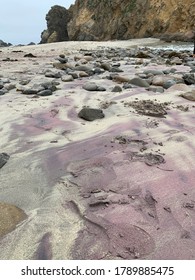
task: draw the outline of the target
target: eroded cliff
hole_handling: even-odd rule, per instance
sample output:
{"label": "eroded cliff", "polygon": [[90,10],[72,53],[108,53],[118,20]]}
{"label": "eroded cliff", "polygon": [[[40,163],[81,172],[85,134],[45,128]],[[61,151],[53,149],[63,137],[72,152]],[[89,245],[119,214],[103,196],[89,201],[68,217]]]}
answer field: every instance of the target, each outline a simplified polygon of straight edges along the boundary
{"label": "eroded cliff", "polygon": [[185,2],[181,0],[99,0],[76,0],[74,5],[71,5],[68,11],[69,13],[67,24],[68,39],[73,40],[97,40],[126,39],[146,37],[156,36],[154,37],[164,36],[171,39],[186,40],[188,39],[188,32],[191,32],[195,27],[195,0],[186,0]]}

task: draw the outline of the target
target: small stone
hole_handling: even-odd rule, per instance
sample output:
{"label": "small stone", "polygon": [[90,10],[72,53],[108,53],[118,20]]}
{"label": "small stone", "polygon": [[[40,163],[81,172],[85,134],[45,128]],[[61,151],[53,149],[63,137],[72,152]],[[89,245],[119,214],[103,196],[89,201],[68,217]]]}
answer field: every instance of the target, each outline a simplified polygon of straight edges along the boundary
{"label": "small stone", "polygon": [[147,74],[158,75],[163,75],[163,72],[159,70],[154,70],[150,69],[148,70],[144,70],[144,72],[142,73],[149,75]]}
{"label": "small stone", "polygon": [[74,80],[75,79],[71,76],[73,75],[65,75],[61,77],[61,80],[64,82],[69,82]]}
{"label": "small stone", "polygon": [[102,69],[98,67],[97,66],[94,70],[94,74],[98,74],[98,75],[103,73],[106,72]]}
{"label": "small stone", "polygon": [[102,68],[107,71],[110,71],[111,67],[112,66],[108,63],[105,62],[101,64],[101,68]]}
{"label": "small stone", "polygon": [[14,89],[16,86],[17,85],[11,83],[9,84],[5,84],[4,88],[9,91],[10,90]]}
{"label": "small stone", "polygon": [[97,91],[98,90],[98,86],[93,82],[89,82],[87,83],[83,86],[83,90],[84,89],[88,91]]}
{"label": "small stone", "polygon": [[40,85],[45,89],[48,89],[52,91],[52,92],[56,90],[57,89],[56,84],[57,86],[57,83],[53,81],[54,82],[45,82]]}
{"label": "small stone", "polygon": [[21,85],[26,85],[31,81],[29,80],[22,80],[18,83]]}
{"label": "small stone", "polygon": [[107,91],[105,90],[107,89],[102,86],[98,86],[97,89],[97,91]]}
{"label": "small stone", "polygon": [[150,86],[150,87],[146,89],[149,91],[150,91],[162,93],[164,92],[164,88],[159,86],[154,87],[156,86]]}
{"label": "small stone", "polygon": [[45,73],[45,77],[52,78],[61,78],[61,73],[59,72],[55,72],[49,71]]}
{"label": "small stone", "polygon": [[77,79],[78,78],[78,74],[74,72],[68,72],[68,75],[70,75],[74,78],[72,79]]}
{"label": "small stone", "polygon": [[43,90],[37,93],[38,96],[48,96],[52,95],[52,91],[48,89],[44,90]]}
{"label": "small stone", "polygon": [[172,65],[175,65],[173,64],[178,65],[182,65],[183,62],[181,61],[183,60],[177,57],[176,57],[174,58],[170,61],[171,66]]}
{"label": "small stone", "polygon": [[13,205],[1,202],[0,203],[0,238],[8,233],[12,231],[16,228],[16,225],[22,221],[27,218],[27,216],[23,210]]}
{"label": "small stone", "polygon": [[78,117],[79,117],[85,120],[90,121],[95,121],[93,120],[104,118],[105,115],[104,115],[103,111],[99,109],[88,108],[84,108],[78,113]]}
{"label": "small stone", "polygon": [[193,91],[181,94],[180,96],[190,101],[195,101],[195,90],[193,90]]}
{"label": "small stone", "polygon": [[60,57],[56,59],[58,60],[58,61],[63,64],[68,62],[68,59],[64,57]]}
{"label": "small stone", "polygon": [[27,53],[29,54],[25,54],[24,57],[35,58],[36,56],[31,53]]}
{"label": "small stone", "polygon": [[123,70],[117,67],[111,67],[109,71],[110,72],[118,73],[123,72]]}
{"label": "small stone", "polygon": [[6,78],[1,78],[1,84],[3,84],[10,83],[10,79]]}
{"label": "small stone", "polygon": [[191,74],[185,74],[183,75],[183,79],[186,85],[187,84],[188,85],[195,84],[195,76],[192,72]]}
{"label": "small stone", "polygon": [[126,83],[130,81],[131,80],[127,77],[118,75],[113,75],[115,76],[111,76],[111,78],[114,82],[121,83]]}
{"label": "small stone", "polygon": [[80,71],[79,73],[79,77],[90,77],[88,76],[90,75],[85,72],[84,71]]}
{"label": "small stone", "polygon": [[77,66],[73,69],[76,71],[83,71],[89,74],[89,73],[92,74],[93,74],[93,68],[85,65],[79,65],[81,66]]}
{"label": "small stone", "polygon": [[22,92],[22,94],[29,95],[37,94],[38,90],[36,89],[28,88],[30,89],[24,89]]}
{"label": "small stone", "polygon": [[112,92],[122,92],[122,88],[121,87],[117,85],[118,86],[115,86],[112,90]]}
{"label": "small stone", "polygon": [[0,96],[1,96],[8,92],[7,90],[3,89],[1,89],[0,92]]}
{"label": "small stone", "polygon": [[146,81],[140,78],[136,77],[132,79],[128,82],[131,84],[141,87],[147,87],[145,88],[149,87],[149,83]]}
{"label": "small stone", "polygon": [[124,89],[134,88],[132,87],[134,86],[128,83],[125,83],[123,86]]}
{"label": "small stone", "polygon": [[167,89],[174,85],[175,83],[176,85],[176,81],[172,80],[168,80],[164,82],[163,87],[163,88]]}
{"label": "small stone", "polygon": [[7,153],[0,153],[0,168],[1,168],[6,164],[10,157]]}

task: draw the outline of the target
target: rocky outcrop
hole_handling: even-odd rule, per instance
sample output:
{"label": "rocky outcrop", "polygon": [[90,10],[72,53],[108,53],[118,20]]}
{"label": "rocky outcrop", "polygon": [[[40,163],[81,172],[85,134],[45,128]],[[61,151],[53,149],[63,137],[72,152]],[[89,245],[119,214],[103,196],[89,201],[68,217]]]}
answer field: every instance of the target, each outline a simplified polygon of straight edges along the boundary
{"label": "rocky outcrop", "polygon": [[39,43],[45,43],[58,42],[65,41],[69,40],[69,38],[67,30],[67,24],[70,19],[70,15],[69,11],[66,8],[56,5],[52,7],[46,16],[47,26],[47,30],[44,30],[41,35],[41,42]]}
{"label": "rocky outcrop", "polygon": [[11,46],[11,43],[7,43],[2,40],[0,40],[0,47],[6,47]]}
{"label": "rocky outcrop", "polygon": [[[53,42],[61,40],[65,40],[63,36],[59,36],[58,34],[66,34],[65,37],[67,39],[80,41],[87,40],[112,40],[117,39],[119,40],[146,37],[161,37],[166,40],[179,40],[186,41],[191,40],[192,34],[192,30],[194,29],[195,13],[195,4],[194,0],[188,0],[184,1],[180,0],[173,0],[169,1],[165,0],[83,0],[76,0],[74,5],[73,5],[67,10],[59,6],[53,6],[46,18],[47,20],[48,30],[42,33],[42,42]],[[64,11],[64,17],[59,17],[59,11]]]}
{"label": "rocky outcrop", "polygon": [[172,36],[174,40],[174,34],[181,39],[187,39],[186,32],[193,29],[195,18],[195,2],[191,0],[182,1],[176,0],[169,1],[165,0],[126,0],[122,1],[118,0],[107,1],[101,0],[87,0],[85,1],[77,0],[74,6],[70,8],[73,15],[71,20],[68,24],[68,32],[70,40],[98,40],[121,39],[127,39],[145,37],[164,35],[164,38]]}

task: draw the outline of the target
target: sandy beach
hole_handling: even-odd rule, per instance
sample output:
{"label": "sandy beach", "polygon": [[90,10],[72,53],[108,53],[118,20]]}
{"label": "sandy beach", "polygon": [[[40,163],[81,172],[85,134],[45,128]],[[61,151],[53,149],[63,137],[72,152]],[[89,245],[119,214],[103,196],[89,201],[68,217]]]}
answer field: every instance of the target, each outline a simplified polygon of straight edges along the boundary
{"label": "sandy beach", "polygon": [[[93,42],[67,42],[28,46],[13,46],[0,49],[0,131],[1,135],[0,150],[3,162],[0,171],[0,260],[27,259],[149,259],[195,259],[195,253],[195,135],[195,83],[193,79],[195,64],[190,52],[156,51],[147,48],[160,43],[158,39],[149,38],[123,41]],[[89,112],[89,108],[99,110]]]}

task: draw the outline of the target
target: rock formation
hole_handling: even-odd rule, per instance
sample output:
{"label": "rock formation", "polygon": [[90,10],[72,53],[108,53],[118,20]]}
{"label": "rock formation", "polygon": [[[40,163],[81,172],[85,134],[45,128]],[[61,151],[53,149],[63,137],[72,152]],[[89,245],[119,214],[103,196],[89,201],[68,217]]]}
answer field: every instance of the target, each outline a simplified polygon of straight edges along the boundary
{"label": "rock formation", "polygon": [[[195,28],[194,24],[195,20],[195,2],[191,0],[182,1],[178,0],[167,1],[167,0],[86,0],[76,0],[74,5],[71,5],[68,11],[66,11],[64,19],[62,18],[60,22],[53,20],[53,15],[58,15],[59,6],[53,6],[47,16],[48,28],[49,29],[42,34],[42,42],[59,41],[58,31],[61,35],[63,31],[70,40],[110,40],[117,39],[119,40],[146,37],[161,37],[167,40],[191,40],[191,36],[190,32]],[[46,36],[47,40],[43,40]]]}
{"label": "rock formation", "polygon": [[11,43],[7,43],[0,39],[0,47],[6,47],[11,46]]}
{"label": "rock formation", "polygon": [[52,7],[51,8],[49,12],[48,12],[46,16],[47,26],[47,30],[44,30],[41,35],[41,42],[39,43],[47,43],[56,42],[65,41],[69,40],[69,38],[67,30],[67,24],[70,19],[70,14],[66,8],[56,5]]}

